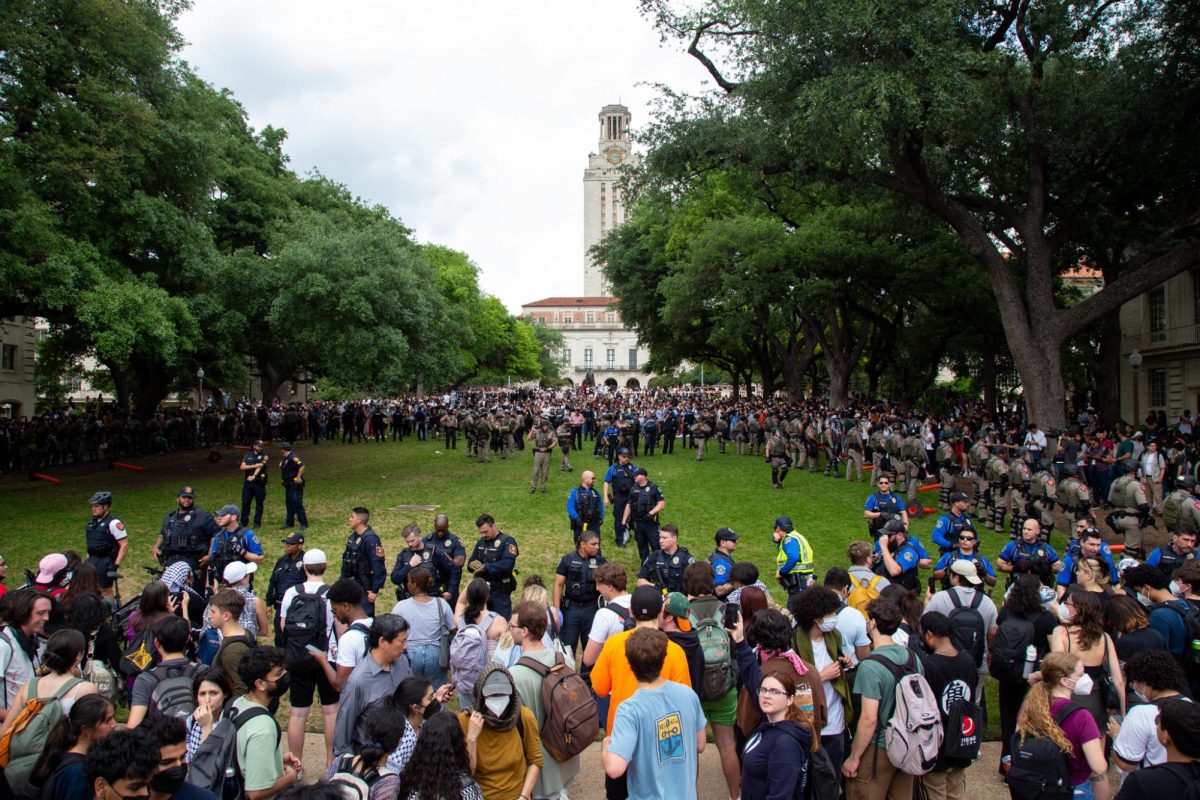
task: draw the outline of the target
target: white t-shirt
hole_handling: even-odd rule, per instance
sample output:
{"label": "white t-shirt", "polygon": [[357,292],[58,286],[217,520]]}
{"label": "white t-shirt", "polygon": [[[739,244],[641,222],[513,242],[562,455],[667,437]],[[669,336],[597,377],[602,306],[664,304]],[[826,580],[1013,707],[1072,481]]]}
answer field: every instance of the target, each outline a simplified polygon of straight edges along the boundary
{"label": "white t-shirt", "polygon": [[[280,602],[280,630],[285,627],[287,612],[297,593],[297,587],[293,586],[288,588]],[[334,619],[330,605],[326,598],[325,603],[327,638],[329,645],[327,651],[329,657],[333,658],[335,637],[333,633],[333,625]],[[323,580],[309,581],[302,584],[306,593],[313,594],[319,591],[321,587],[326,586]]]}
{"label": "white t-shirt", "polygon": [[369,630],[373,622],[373,618],[369,617],[357,621],[338,638],[335,665],[339,666],[348,667],[352,669],[358,665],[366,655],[368,651],[367,643],[368,635],[364,630],[360,632],[359,627]]}
{"label": "white t-shirt", "polygon": [[[616,613],[606,607],[599,610],[594,617],[591,629],[588,635],[589,640],[603,644],[610,637],[625,630],[623,620]],[[616,605],[628,611],[631,600],[631,595],[625,594],[613,598],[608,604],[609,606]]]}
{"label": "white t-shirt", "polygon": [[[1151,702],[1130,707],[1113,744],[1113,751],[1126,762],[1147,766],[1165,763],[1168,755],[1156,736],[1156,721],[1159,711],[1159,707]],[[1178,699],[1191,701],[1181,695]]]}
{"label": "white t-shirt", "polygon": [[16,634],[10,626],[0,630],[0,681],[0,709],[7,709],[16,697],[22,687],[32,679],[35,670],[38,665],[30,661],[25,651],[21,648]]}
{"label": "white t-shirt", "polygon": [[[823,681],[823,687],[827,708],[827,722],[820,732],[822,736],[841,734],[845,726],[845,716],[841,696],[833,689],[831,681]],[[824,637],[821,641],[812,640],[813,656],[813,662],[819,672],[833,662],[825,643]]]}
{"label": "white t-shirt", "polygon": [[870,640],[866,630],[866,620],[862,613],[853,607],[847,606],[837,612],[836,628],[843,638],[843,654],[850,656],[857,664],[856,647],[870,646]]}

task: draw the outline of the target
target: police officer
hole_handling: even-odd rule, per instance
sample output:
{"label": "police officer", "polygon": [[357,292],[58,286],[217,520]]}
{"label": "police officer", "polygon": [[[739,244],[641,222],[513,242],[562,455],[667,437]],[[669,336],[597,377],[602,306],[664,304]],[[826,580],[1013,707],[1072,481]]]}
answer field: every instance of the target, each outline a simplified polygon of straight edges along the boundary
{"label": "police officer", "polygon": [[595,476],[591,470],[585,470],[581,476],[581,485],[574,487],[568,495],[566,505],[575,544],[578,548],[581,533],[586,530],[600,531],[604,513],[604,505],[599,494],[594,488]]}
{"label": "police officer", "polygon": [[446,449],[457,449],[458,418],[448,408],[439,421],[443,432]]}
{"label": "police officer", "polygon": [[1145,488],[1136,478],[1137,463],[1131,458],[1119,463],[1125,472],[1110,487],[1108,501],[1116,510],[1108,515],[1106,519],[1114,533],[1124,534],[1125,557],[1142,558],[1143,527],[1153,524],[1149,502]]}
{"label": "police officer", "polygon": [[274,608],[275,645],[280,647],[284,646],[280,624],[281,602],[288,589],[298,586],[307,580],[303,566],[304,546],[305,539],[303,533],[295,532],[282,539],[284,554],[280,556],[275,564],[269,581],[266,595],[264,599],[265,604]]}
{"label": "police officer", "polygon": [[787,444],[779,430],[775,428],[767,440],[766,445],[765,459],[771,467],[772,486],[776,489],[782,489],[782,484],[786,477],[789,470],[789,460]]}
{"label": "police officer", "polygon": [[572,447],[573,433],[570,425],[565,417],[555,429],[555,436],[561,453],[560,470],[569,472],[573,470],[569,457]]}
{"label": "police officer", "polygon": [[712,568],[714,580],[714,595],[723,598],[734,589],[729,577],[734,563],[733,554],[737,547],[739,536],[733,529],[724,526],[715,533],[715,550],[708,556],[708,562]]}
{"label": "police officer", "polygon": [[984,520],[987,516],[990,503],[988,479],[985,474],[985,465],[990,456],[990,450],[982,436],[968,449],[967,458],[968,467],[975,489],[972,505],[972,514]]}
{"label": "police officer", "polygon": [[824,474],[827,478],[831,476],[837,478],[841,477],[839,470],[840,466],[839,456],[842,449],[842,437],[839,423],[835,419],[828,421],[822,433],[821,437],[825,455]]}
{"label": "police officer", "polygon": [[612,463],[606,473],[604,481],[604,505],[613,507],[615,541],[618,547],[627,547],[629,537],[625,521],[625,515],[630,493],[634,485],[634,478],[638,467],[630,461],[628,448],[621,448],[616,451],[617,459],[616,463]]}
{"label": "police officer", "polygon": [[1057,500],[1057,485],[1052,472],[1053,463],[1048,459],[1042,458],[1038,465],[1038,470],[1033,476],[1031,482],[1031,502],[1026,516],[1033,516],[1039,520],[1042,539],[1049,544],[1054,524],[1054,510]]}
{"label": "police officer", "polygon": [[357,507],[352,510],[348,520],[351,530],[343,555],[340,578],[355,580],[364,590],[363,606],[369,617],[374,615],[374,609],[378,593],[382,590],[387,577],[384,549],[379,537],[369,524],[369,510],[363,507]]}
{"label": "police officer", "polygon": [[1056,589],[1059,600],[1064,596],[1067,589],[1075,580],[1076,564],[1087,559],[1098,559],[1108,568],[1111,585],[1117,585],[1119,577],[1110,546],[1103,541],[1100,531],[1095,527],[1084,521],[1079,521],[1077,528],[1077,538],[1069,544],[1067,553],[1062,560],[1062,568],[1058,573],[1056,581]]}
{"label": "police officer", "polygon": [[487,581],[491,590],[487,608],[507,619],[512,615],[511,593],[516,589],[515,563],[519,553],[518,546],[515,540],[498,529],[493,518],[487,514],[481,514],[475,522],[481,538],[477,542],[467,565],[469,572]]}
{"label": "police officer", "polygon": [[789,597],[802,591],[812,583],[814,566],[812,549],[806,539],[796,531],[790,517],[780,516],[776,518],[772,538],[778,547],[776,558],[776,580],[788,590]]}
{"label": "police officer", "polygon": [[1195,533],[1200,530],[1200,508],[1193,493],[1196,485],[1196,479],[1189,475],[1182,475],[1176,479],[1176,487],[1165,499],[1163,503],[1163,520],[1169,532],[1186,531]]}
{"label": "police officer", "polygon": [[875,542],[876,573],[884,576],[894,583],[898,583],[910,590],[920,590],[919,568],[931,568],[932,561],[929,555],[916,537],[910,535],[900,520],[893,519],[885,525],[882,534]]}
{"label": "police officer", "polygon": [[1062,467],[1063,479],[1058,487],[1058,503],[1069,520],[1092,522],[1093,516],[1089,486],[1079,478],[1078,465],[1073,463],[1064,463]]}
{"label": "police officer", "polygon": [[1008,470],[1009,497],[1010,531],[1010,538],[1014,540],[1018,538],[1021,530],[1022,521],[1028,516],[1032,499],[1032,473],[1026,460],[1027,451],[1023,448],[1017,448],[1014,457],[1010,460]]}
{"label": "police officer", "polygon": [[863,482],[864,442],[863,434],[864,432],[857,419],[851,420],[847,419],[843,424],[845,435],[846,474],[845,478],[848,483],[852,480],[852,473],[857,472],[857,482]]}
{"label": "police officer", "polygon": [[263,440],[255,440],[250,451],[246,453],[240,465],[240,469],[244,478],[242,488],[241,511],[240,519],[243,526],[250,525],[250,509],[252,501],[255,505],[253,528],[261,528],[267,484],[267,465],[270,459],[263,450]]}
{"label": "police officer", "polygon": [[453,563],[445,553],[430,545],[423,539],[420,527],[414,523],[405,526],[401,534],[405,541],[407,547],[398,553],[394,567],[391,573],[391,580],[396,586],[396,595],[398,602],[411,596],[407,585],[408,575],[412,569],[421,566],[429,570],[433,578],[435,591],[443,596],[446,592]]}
{"label": "police officer", "polygon": [[1198,539],[1196,531],[1180,530],[1173,533],[1171,542],[1156,549],[1150,554],[1146,561],[1148,565],[1157,567],[1167,576],[1168,580],[1173,579],[1175,570],[1188,561],[1197,558],[1196,544]]}
{"label": "police officer", "polygon": [[988,507],[989,511],[986,522],[988,528],[1000,532],[1004,531],[1004,521],[1008,506],[1009,488],[1008,463],[1001,448],[997,446],[985,463],[984,474],[988,487]]}
{"label": "police officer", "polygon": [[91,518],[86,527],[86,545],[88,556],[86,561],[97,569],[103,595],[111,596],[115,578],[109,576],[119,568],[127,552],[129,543],[124,523],[110,513],[112,502],[112,493],[105,491],[100,491],[93,494],[89,500],[91,507]]}
{"label": "police officer", "polygon": [[530,429],[527,436],[527,440],[533,443],[533,467],[529,492],[533,494],[540,478],[542,492],[546,494],[551,454],[557,443],[549,418],[543,417],[535,428]]}
{"label": "police officer", "polygon": [[1054,582],[1054,575],[1064,567],[1056,551],[1041,539],[1041,527],[1036,519],[1028,518],[1023,523],[1020,537],[1006,544],[999,554],[996,566],[999,570],[1008,574],[1005,585],[1006,589],[1021,574],[1033,574],[1046,586],[1052,586]]}
{"label": "police officer", "polygon": [[967,512],[971,499],[963,492],[954,492],[950,497],[951,503],[949,512],[938,519],[931,535],[931,542],[938,547],[940,552],[944,554],[950,552],[959,547],[959,534],[966,528],[973,528],[973,524]]}
{"label": "police officer", "polygon": [[894,519],[900,519],[906,528],[909,521],[907,511],[900,496],[891,491],[891,478],[886,475],[880,475],[876,483],[878,489],[868,497],[864,507],[864,516],[868,521],[869,531],[873,540],[878,540],[886,523]]}
{"label": "police officer", "polygon": [[696,560],[687,550],[678,544],[678,529],[676,525],[669,523],[659,528],[658,547],[645,558],[638,576],[637,585],[654,585],[664,593],[683,591],[684,570]]}
{"label": "police officer", "polygon": [[285,494],[286,520],[283,529],[291,529],[297,521],[301,530],[306,530],[308,526],[306,514],[303,503],[303,498],[306,482],[304,477],[306,469],[304,462],[296,455],[290,442],[281,442],[281,448],[284,457],[281,466],[281,473]]}
{"label": "police officer", "polygon": [[443,597],[451,606],[455,603],[458,595],[462,570],[466,560],[466,553],[465,548],[460,538],[450,531],[448,517],[444,514],[440,514],[435,518],[433,531],[425,536],[425,541],[429,546],[441,551],[449,559],[451,566]]}
{"label": "police officer", "polygon": [[996,586],[997,578],[994,568],[989,560],[977,551],[979,538],[974,528],[969,525],[957,532],[957,547],[943,554],[933,569],[932,577],[941,581],[942,589],[949,589],[951,585],[949,574],[951,565],[956,561],[965,560],[973,563],[979,576],[988,587]]}
{"label": "police officer", "polygon": [[253,532],[240,524],[238,507],[229,503],[216,512],[216,522],[221,528],[213,538],[209,556],[209,561],[214,581],[224,574],[225,567],[235,561],[253,562],[258,565],[265,561],[263,548]]}
{"label": "police officer", "polygon": [[692,426],[691,431],[693,441],[696,451],[696,461],[702,461],[704,456],[707,440],[713,435],[713,428],[705,418],[701,418]]}
{"label": "police officer", "polygon": [[195,493],[192,486],[186,485],[179,489],[177,508],[165,515],[159,535],[153,548],[153,556],[165,568],[180,560],[188,562],[197,578],[197,585],[205,585],[207,581],[202,573],[207,569],[211,542],[221,528],[208,511],[195,505]]}
{"label": "police officer", "polygon": [[951,503],[950,497],[954,493],[955,475],[954,446],[958,436],[951,434],[940,441],[935,451],[935,460],[938,466],[940,483],[939,488],[939,507],[944,510],[949,510]]}
{"label": "police officer", "polygon": [[665,506],[665,501],[662,493],[657,485],[649,481],[646,469],[640,467],[635,471],[633,487],[630,491],[629,500],[624,509],[624,522],[627,527],[632,523],[640,558],[644,561],[652,549],[657,548],[659,540],[658,515]]}
{"label": "police officer", "polygon": [[576,550],[563,556],[557,565],[553,593],[553,603],[561,612],[563,621],[559,636],[560,640],[569,652],[573,653],[578,642],[586,639],[598,608],[599,593],[594,580],[595,570],[608,562],[599,553],[600,546],[598,529],[589,529],[579,534]]}

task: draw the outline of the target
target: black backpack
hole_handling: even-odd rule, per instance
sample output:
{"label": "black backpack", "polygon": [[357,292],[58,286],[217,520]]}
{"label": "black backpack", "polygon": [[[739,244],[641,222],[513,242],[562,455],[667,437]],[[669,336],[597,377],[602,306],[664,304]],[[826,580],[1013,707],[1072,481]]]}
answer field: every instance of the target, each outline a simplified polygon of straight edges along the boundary
{"label": "black backpack", "polygon": [[[1187,600],[1174,600],[1152,606],[1151,611],[1157,608],[1166,608],[1180,615],[1185,627],[1185,652],[1184,659],[1190,667],[1200,666],[1200,651],[1190,644],[1200,638],[1200,611]],[[1186,610],[1180,606],[1186,606]]]}
{"label": "black backpack", "polygon": [[628,607],[624,607],[614,604],[610,604],[605,606],[616,615],[621,620],[624,631],[629,631],[636,627],[636,621],[633,617]]}
{"label": "black backpack", "polygon": [[[1026,737],[1022,743],[1021,732],[1014,733],[1011,745],[1011,766],[1005,780],[1009,788],[1012,800],[1070,800],[1073,793],[1068,772],[1067,756],[1052,739],[1042,736]],[[1061,727],[1069,715],[1085,708],[1074,703],[1066,703],[1054,716],[1054,723]]]}
{"label": "black backpack", "polygon": [[817,751],[808,753],[808,772],[804,790],[804,800],[836,800],[840,797],[841,777],[824,747],[820,747]]}
{"label": "black backpack", "polygon": [[329,641],[327,623],[327,607],[325,596],[328,591],[328,586],[323,585],[314,593],[306,592],[302,584],[296,587],[296,593],[288,606],[284,625],[283,636],[288,659],[288,670],[302,670],[313,671],[317,664],[307,647],[311,645],[324,651],[328,649]]}
{"label": "black backpack", "polygon": [[996,639],[991,649],[991,662],[988,670],[994,678],[1005,683],[1025,683],[1026,679],[1024,672],[1027,650],[1034,643],[1035,627],[1031,621],[1021,616],[1010,614],[999,626]]}
{"label": "black backpack", "polygon": [[969,606],[964,606],[957,591],[950,589],[949,594],[954,607],[948,616],[951,626],[951,639],[957,649],[971,653],[977,667],[983,663],[986,640],[986,627],[982,616],[978,610],[984,597],[982,590],[975,590],[974,597]]}

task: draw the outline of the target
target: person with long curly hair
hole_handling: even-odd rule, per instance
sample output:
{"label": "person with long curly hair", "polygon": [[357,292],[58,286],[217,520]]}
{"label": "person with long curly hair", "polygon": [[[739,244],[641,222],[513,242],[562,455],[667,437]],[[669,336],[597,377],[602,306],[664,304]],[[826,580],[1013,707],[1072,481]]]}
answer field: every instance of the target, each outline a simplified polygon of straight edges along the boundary
{"label": "person with long curly hair", "polygon": [[401,775],[398,796],[403,800],[483,800],[483,793],[471,776],[465,737],[456,714],[443,711],[434,715],[423,723],[413,754]]}
{"label": "person with long curly hair", "polygon": [[331,779],[338,773],[350,774],[362,779],[369,787],[368,800],[394,800],[398,797],[399,777],[388,765],[387,759],[397,748],[407,725],[405,718],[385,703],[368,711],[365,720],[365,732],[366,740],[356,753],[348,753],[335,758],[328,768],[326,779]]}
{"label": "person with long curly hair", "polygon": [[[1092,680],[1085,670],[1084,662],[1077,653],[1053,652],[1045,657],[1018,715],[1012,746],[1014,752],[1030,737],[1044,737],[1053,741],[1067,757],[1068,773],[1074,800],[1109,800],[1111,791],[1108,783],[1103,734],[1090,713],[1078,713],[1087,709],[1075,701],[1089,694]],[[1078,705],[1056,721],[1056,715],[1069,704]]]}
{"label": "person with long curly hair", "polygon": [[829,588],[821,586],[811,588],[789,599],[788,605],[796,624],[793,640],[795,650],[804,662],[813,664],[822,680],[825,702],[828,709],[826,723],[820,730],[820,743],[829,756],[839,775],[844,754],[844,733],[852,715],[851,686],[844,672],[854,666],[854,647],[843,638],[837,628],[838,612],[842,605],[839,595]]}
{"label": "person with long curly hair", "polygon": [[[1062,624],[1055,628],[1051,637],[1051,651],[1072,653],[1078,656],[1091,680],[1092,690],[1088,695],[1077,697],[1076,702],[1088,709],[1099,730],[1106,731],[1109,712],[1125,713],[1125,681],[1113,640],[1105,631],[1102,602],[1095,592],[1073,590],[1067,593],[1059,606],[1058,613]],[[1109,692],[1106,687],[1106,675],[1111,677],[1113,691]]]}
{"label": "person with long curly hair", "polygon": [[[1033,626],[1032,644],[1035,648],[1035,662],[1050,650],[1049,639],[1057,624],[1054,616],[1043,607],[1041,592],[1042,585],[1037,575],[1023,574],[1015,579],[1009,589],[1005,603],[997,618],[998,628],[1006,626],[1010,619],[1026,621]],[[1001,770],[1006,756],[1010,755],[1009,747],[1019,711],[1029,686],[1027,681],[1001,679],[997,681],[1001,731]]]}

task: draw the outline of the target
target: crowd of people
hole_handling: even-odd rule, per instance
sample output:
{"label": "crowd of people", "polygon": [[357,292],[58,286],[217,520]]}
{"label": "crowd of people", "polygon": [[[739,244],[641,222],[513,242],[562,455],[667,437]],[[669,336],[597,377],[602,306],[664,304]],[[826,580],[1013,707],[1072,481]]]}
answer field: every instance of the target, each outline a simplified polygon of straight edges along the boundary
{"label": "crowd of people", "polygon": [[[131,603],[115,603],[111,576],[127,553],[126,535],[107,492],[92,496],[86,560],[71,551],[46,554],[28,585],[0,593],[1,768],[12,796],[43,798],[405,798],[564,799],[582,780],[581,759],[599,760],[607,798],[717,797],[876,800],[914,796],[966,800],[966,769],[981,756],[989,685],[996,684],[1002,752],[995,767],[1017,800],[1052,797],[1109,800],[1109,765],[1120,769],[1120,800],[1184,791],[1200,777],[1200,707],[1189,701],[1200,681],[1200,572],[1190,416],[1171,427],[1156,419],[1137,431],[1116,424],[1117,442],[1085,411],[1067,434],[964,407],[943,415],[917,415],[877,405],[840,409],[732,398],[716,392],[550,393],[494,391],[332,408],[313,441],[379,439],[399,412],[398,435],[436,436],[452,451],[462,431],[468,456],[480,462],[534,449],[534,492],[555,448],[580,450],[587,441],[608,467],[601,489],[588,469],[567,500],[576,549],[562,556],[549,583],[537,574],[516,582],[517,543],[485,512],[474,521],[479,538],[471,549],[439,515],[428,532],[409,524],[391,572],[367,508],[353,508],[341,563],[305,543],[303,519],[282,538],[282,552],[265,582],[266,543],[246,527],[254,495],[209,515],[185,485],[154,546],[162,573]],[[873,483],[862,511],[864,535],[839,554],[817,553],[787,515],[774,520],[774,569],[737,559],[738,532],[719,528],[707,559],[687,552],[676,526],[656,524],[663,497],[631,459],[672,454],[676,438],[700,460],[711,438],[720,452],[766,458],[776,489],[792,468]],[[294,407],[266,419],[209,408],[202,417],[235,418],[231,437],[310,437],[313,408]],[[942,511],[927,549],[909,525],[916,490],[935,482]],[[322,775],[305,775],[303,751],[314,698],[323,732]],[[601,543],[624,547],[633,538],[642,564],[635,574],[601,556]],[[699,755],[715,747],[724,786],[698,786]],[[978,550],[985,526],[1012,536],[993,563]],[[1170,540],[1150,553],[1142,535],[1161,526]],[[242,463],[244,473],[262,474],[256,445]],[[398,599],[389,612],[379,607],[389,580]],[[1050,538],[1057,525],[1065,542],[1060,554]],[[114,720],[119,705],[130,708],[123,727]],[[200,444],[206,424],[193,418]]]}

